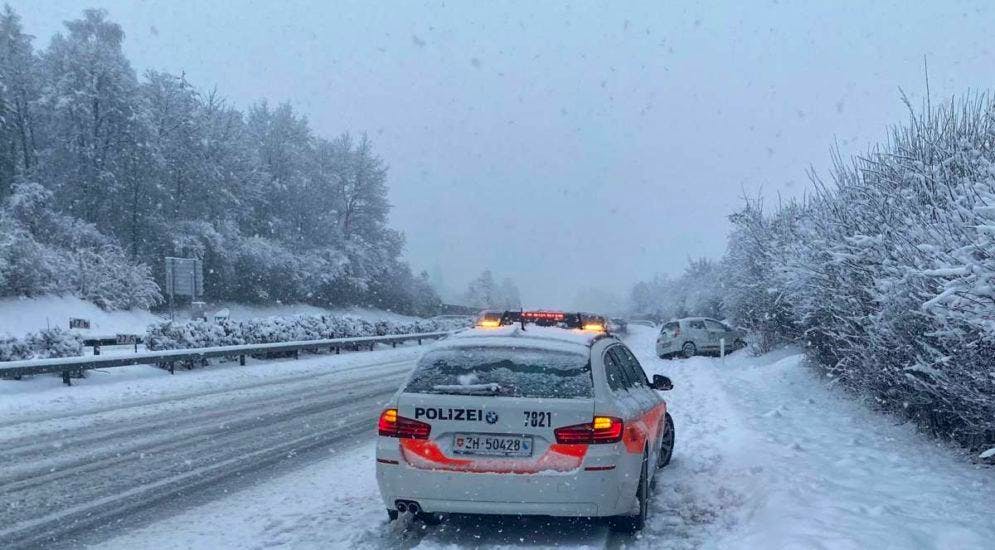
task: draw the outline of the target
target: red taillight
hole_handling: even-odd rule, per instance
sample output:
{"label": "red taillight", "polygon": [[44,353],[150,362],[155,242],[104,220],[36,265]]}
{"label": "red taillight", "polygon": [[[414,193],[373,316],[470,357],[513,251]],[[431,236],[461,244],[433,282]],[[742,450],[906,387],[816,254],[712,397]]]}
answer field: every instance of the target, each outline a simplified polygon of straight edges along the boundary
{"label": "red taillight", "polygon": [[406,418],[398,415],[396,409],[385,409],[381,415],[378,424],[378,431],[380,436],[413,439],[427,439],[431,431],[431,426],[426,423]]}
{"label": "red taillight", "polygon": [[553,431],[559,444],[606,444],[621,441],[624,425],[622,419],[614,417],[595,416],[591,423],[580,424],[558,428]]}
{"label": "red taillight", "polygon": [[674,329],[673,336],[675,337],[680,336],[681,332],[680,329],[680,325],[678,324]]}

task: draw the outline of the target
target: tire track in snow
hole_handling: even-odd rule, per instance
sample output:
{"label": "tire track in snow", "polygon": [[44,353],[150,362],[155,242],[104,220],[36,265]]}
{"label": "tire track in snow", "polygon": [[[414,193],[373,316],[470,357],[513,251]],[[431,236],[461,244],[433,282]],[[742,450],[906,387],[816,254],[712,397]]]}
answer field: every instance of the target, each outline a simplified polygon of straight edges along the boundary
{"label": "tire track in snow", "polygon": [[[6,467],[0,477],[0,493],[3,497],[0,512],[0,546],[13,547],[47,544],[165,502],[180,504],[192,491],[202,491],[230,477],[265,468],[295,454],[347,442],[371,431],[380,406],[393,392],[413,363],[409,360],[376,366],[376,374],[329,382],[327,376],[343,377],[343,371],[299,377],[245,387],[183,396],[149,405],[133,404],[89,413],[88,422],[73,428],[72,435],[41,425],[41,438],[67,438],[62,449],[52,443],[33,444],[23,440],[14,452],[18,461],[36,464],[14,471]],[[163,422],[163,408],[173,416]],[[362,375],[364,368],[350,369]]]}

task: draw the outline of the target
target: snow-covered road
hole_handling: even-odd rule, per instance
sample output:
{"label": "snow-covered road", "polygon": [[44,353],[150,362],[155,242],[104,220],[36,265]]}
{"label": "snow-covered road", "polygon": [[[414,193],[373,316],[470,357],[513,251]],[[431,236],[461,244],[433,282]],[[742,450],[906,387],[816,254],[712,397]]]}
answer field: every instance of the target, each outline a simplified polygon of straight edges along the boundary
{"label": "snow-covered road", "polygon": [[[116,388],[97,384],[61,390],[93,394],[94,406],[51,412],[45,406],[26,404],[16,413],[5,414],[0,421],[0,544],[30,545],[50,542],[53,537],[72,542],[79,535],[149,510],[179,510],[189,505],[189,497],[226,488],[226,480],[259,472],[296,454],[348,445],[367,438],[381,406],[411,367],[416,349],[317,357],[298,362],[285,361],[236,369],[231,364],[178,377],[161,376],[138,383],[160,388],[157,397],[123,401],[109,393]],[[214,387],[190,386],[190,378],[215,376]]]}
{"label": "snow-covered road", "polygon": [[[436,528],[387,523],[373,474],[372,424],[377,400],[393,390],[413,351],[379,352],[364,357],[384,357],[378,367],[340,368],[322,384],[289,381],[193,399],[218,417],[202,416],[169,399],[153,406],[169,412],[143,415],[114,408],[101,428],[77,433],[69,425],[60,450],[49,455],[23,441],[39,476],[46,460],[91,457],[71,464],[76,482],[52,480],[60,495],[83,490],[76,503],[115,492],[86,486],[87,477],[119,488],[130,484],[151,495],[140,472],[167,478],[210,466],[215,456],[238,456],[253,449],[278,450],[282,441],[313,437],[324,458],[281,473],[261,475],[239,488],[207,479],[206,486],[229,492],[189,502],[184,495],[169,497],[169,507],[156,507],[158,518],[128,523],[77,539],[100,548],[347,548],[540,546],[666,548],[897,548],[978,549],[995,547],[995,469],[973,466],[961,455],[850,399],[802,365],[797,351],[787,350],[757,358],[742,352],[731,357],[665,361],[652,356],[653,332],[636,327],[629,341],[649,373],[670,374],[677,388],[667,395],[679,434],[674,459],[655,490],[649,527],[637,538],[614,538],[597,522],[538,519],[451,518]],[[130,479],[118,481],[102,473],[122,454]],[[139,448],[139,443],[154,440],[154,426],[165,433],[166,443]],[[16,479],[3,469],[0,494]],[[186,464],[181,449],[193,445],[193,464]],[[339,358],[321,358],[308,361],[346,361]],[[259,427],[247,419],[258,415]]]}

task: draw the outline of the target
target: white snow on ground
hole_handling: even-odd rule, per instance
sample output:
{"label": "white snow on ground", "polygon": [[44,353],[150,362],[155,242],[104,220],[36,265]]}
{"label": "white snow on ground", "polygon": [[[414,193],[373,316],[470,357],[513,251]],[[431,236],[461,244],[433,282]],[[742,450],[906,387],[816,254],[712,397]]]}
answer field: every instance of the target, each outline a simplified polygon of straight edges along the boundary
{"label": "white snow on ground", "polygon": [[7,333],[17,337],[49,327],[58,327],[69,330],[69,317],[90,319],[91,330],[72,330],[83,336],[105,336],[118,334],[144,334],[148,324],[163,320],[157,315],[146,310],[104,311],[92,303],[69,296],[46,296],[35,298],[10,298],[0,299],[0,334]]}
{"label": "white snow on ground", "polygon": [[101,544],[100,548],[261,548],[278,545],[296,548],[362,548],[486,546],[612,546],[686,548],[876,548],[971,549],[991,548],[995,537],[995,469],[970,464],[964,455],[930,440],[891,417],[872,412],[805,368],[797,351],[787,350],[757,358],[741,352],[723,360],[716,358],[664,361],[652,356],[653,331],[636,326],[630,343],[650,373],[671,375],[677,388],[667,395],[677,427],[677,446],[673,462],[663,473],[652,503],[650,525],[638,539],[611,538],[599,524],[550,520],[455,520],[430,528],[387,523],[374,478],[372,441],[360,441],[354,450],[339,450],[329,459],[165,519]]}

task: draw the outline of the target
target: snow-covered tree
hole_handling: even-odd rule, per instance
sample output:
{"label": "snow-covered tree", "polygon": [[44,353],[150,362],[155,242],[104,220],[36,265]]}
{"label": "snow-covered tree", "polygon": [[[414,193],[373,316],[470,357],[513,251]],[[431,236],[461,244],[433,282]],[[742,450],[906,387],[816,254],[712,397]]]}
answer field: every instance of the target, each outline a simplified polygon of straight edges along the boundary
{"label": "snow-covered tree", "polygon": [[[401,259],[405,238],[388,226],[387,167],[365,135],[356,139],[344,134],[329,140],[313,134],[307,120],[287,103],[273,107],[260,102],[244,114],[227,103],[217,91],[201,92],[184,77],[150,70],[138,79],[122,51],[123,30],[99,10],[87,10],[52,39],[47,48],[36,54],[15,13],[7,7],[0,15],[0,202],[10,196],[17,181],[40,181],[51,193],[47,216],[63,215],[87,235],[100,235],[86,251],[74,252],[69,243],[52,243],[33,222],[0,220],[0,278],[0,292],[8,294],[64,291],[68,287],[115,289],[121,280],[102,278],[126,257],[134,275],[164,282],[163,256],[185,256],[203,259],[207,300],[312,302],[327,305],[376,305],[407,312],[429,310],[439,299]],[[79,277],[71,283],[53,273],[69,256]],[[147,304],[151,295],[139,291],[134,301]],[[119,296],[107,308],[129,301]]]}
{"label": "snow-covered tree", "polygon": [[31,43],[32,37],[23,32],[19,16],[6,4],[0,16],[0,200],[4,199],[10,192],[16,178],[29,172],[35,165],[35,115],[34,102],[38,99],[39,87],[38,62],[34,55]]}

